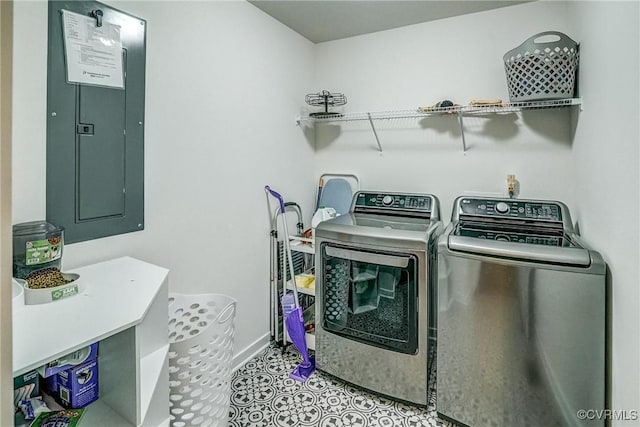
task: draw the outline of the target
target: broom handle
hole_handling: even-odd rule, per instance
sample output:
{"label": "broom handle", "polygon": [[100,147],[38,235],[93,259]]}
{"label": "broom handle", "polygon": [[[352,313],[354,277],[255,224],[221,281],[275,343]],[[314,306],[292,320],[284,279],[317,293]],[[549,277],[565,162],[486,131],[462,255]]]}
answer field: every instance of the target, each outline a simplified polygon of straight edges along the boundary
{"label": "broom handle", "polygon": [[[299,304],[297,288],[295,278],[294,268],[290,246],[288,229],[285,214],[285,205],[283,197],[277,192],[273,190],[267,185],[264,189],[279,201],[284,232],[285,236],[283,240],[285,250],[289,265],[295,302],[295,307],[298,308]],[[286,293],[286,271],[283,271],[283,281]]]}

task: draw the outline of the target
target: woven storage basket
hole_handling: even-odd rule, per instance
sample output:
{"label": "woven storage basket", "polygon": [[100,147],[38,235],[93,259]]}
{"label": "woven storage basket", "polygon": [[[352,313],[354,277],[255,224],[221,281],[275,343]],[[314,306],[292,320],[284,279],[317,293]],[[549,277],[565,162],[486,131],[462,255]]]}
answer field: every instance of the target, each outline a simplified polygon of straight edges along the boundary
{"label": "woven storage basket", "polygon": [[[552,31],[548,31],[534,35],[517,47],[506,53],[503,58],[504,62],[510,101],[514,102],[568,98],[574,97],[576,77],[579,60],[578,44],[563,33]],[[555,41],[546,42],[540,40],[545,36],[554,36]]]}
{"label": "woven storage basket", "polygon": [[228,420],[231,388],[230,386],[234,336],[234,321],[237,301],[227,296],[218,294],[207,294],[191,295],[171,294],[169,300],[169,342],[170,418],[172,427],[182,427],[193,426],[206,427],[227,426]]}

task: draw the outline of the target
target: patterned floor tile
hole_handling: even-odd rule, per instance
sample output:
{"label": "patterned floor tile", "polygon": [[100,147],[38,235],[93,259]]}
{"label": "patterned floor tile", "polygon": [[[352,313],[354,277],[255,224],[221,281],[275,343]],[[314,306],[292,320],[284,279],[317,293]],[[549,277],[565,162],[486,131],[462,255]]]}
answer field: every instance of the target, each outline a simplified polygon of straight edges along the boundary
{"label": "patterned floor tile", "polygon": [[271,345],[237,371],[232,378],[232,389],[229,425],[233,427],[381,427],[449,427],[449,423],[439,420],[435,411],[435,394],[432,384],[429,390],[429,406],[425,408],[394,401],[386,397],[376,395],[317,371],[306,381],[301,383],[289,378],[289,374],[300,361],[300,355],[291,347],[283,353],[280,347]]}

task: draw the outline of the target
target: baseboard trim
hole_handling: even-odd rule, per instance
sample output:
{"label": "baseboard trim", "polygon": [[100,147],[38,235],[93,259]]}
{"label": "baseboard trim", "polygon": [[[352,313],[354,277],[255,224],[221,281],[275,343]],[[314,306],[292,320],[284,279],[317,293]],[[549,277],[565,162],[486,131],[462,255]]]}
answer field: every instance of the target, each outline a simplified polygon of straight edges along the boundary
{"label": "baseboard trim", "polygon": [[233,357],[232,364],[233,367],[232,370],[234,372],[244,365],[248,361],[254,357],[268,346],[271,338],[270,333],[266,333],[266,334],[256,340],[243,350],[239,352]]}

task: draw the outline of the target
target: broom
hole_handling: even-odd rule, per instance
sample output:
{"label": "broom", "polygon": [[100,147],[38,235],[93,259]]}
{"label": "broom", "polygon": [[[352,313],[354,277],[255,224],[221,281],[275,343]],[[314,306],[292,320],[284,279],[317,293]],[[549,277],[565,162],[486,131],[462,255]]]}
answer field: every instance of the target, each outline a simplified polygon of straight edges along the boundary
{"label": "broom", "polygon": [[[283,243],[289,266],[290,273],[293,284],[293,292],[288,292],[285,285],[285,291],[282,296],[281,303],[287,331],[292,342],[302,356],[302,361],[290,374],[290,378],[303,382],[312,374],[315,369],[315,358],[309,356],[305,338],[305,333],[303,313],[302,308],[299,304],[297,289],[295,283],[295,276],[288,231],[285,215],[285,205],[283,197],[277,192],[273,190],[268,186],[265,186],[265,191],[270,194],[278,200],[281,213],[284,234]],[[283,268],[283,283],[286,283],[286,268]]]}

